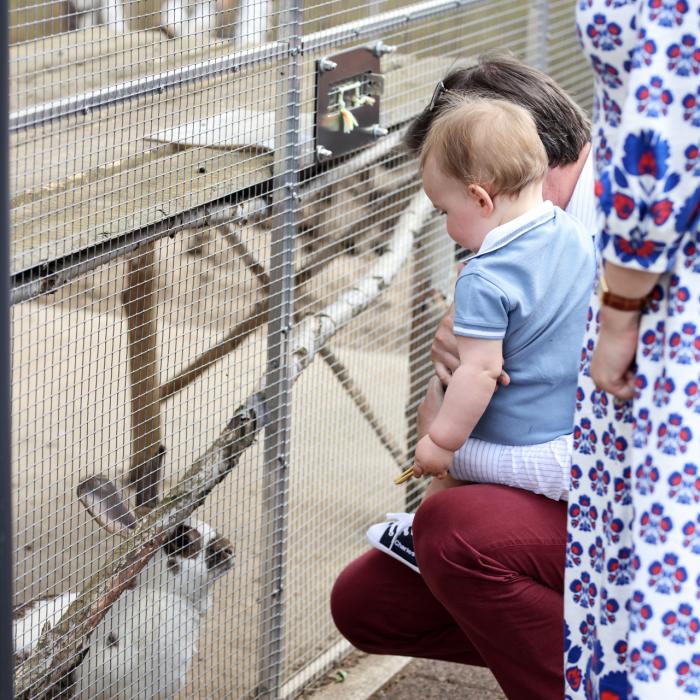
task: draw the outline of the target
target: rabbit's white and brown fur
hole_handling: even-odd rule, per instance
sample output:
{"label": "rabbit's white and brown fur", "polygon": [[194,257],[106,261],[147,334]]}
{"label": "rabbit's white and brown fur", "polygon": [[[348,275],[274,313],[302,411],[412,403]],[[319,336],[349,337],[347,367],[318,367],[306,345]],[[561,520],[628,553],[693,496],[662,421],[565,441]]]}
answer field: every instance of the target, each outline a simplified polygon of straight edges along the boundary
{"label": "rabbit's white and brown fur", "polygon": [[[233,566],[232,544],[204,522],[188,519],[172,529],[166,542],[137,576],[132,587],[123,593],[89,636],[88,650],[81,664],[76,667],[67,696],[87,700],[169,700],[177,695],[196,649],[201,619],[209,608],[211,584]],[[16,661],[20,662],[30,653],[45,625],[54,625],[78,594],[65,593],[59,596],[35,601],[19,609],[14,623]],[[97,513],[88,505],[91,514],[104,526],[119,532],[132,527],[117,524],[117,520],[125,515],[106,512]]]}

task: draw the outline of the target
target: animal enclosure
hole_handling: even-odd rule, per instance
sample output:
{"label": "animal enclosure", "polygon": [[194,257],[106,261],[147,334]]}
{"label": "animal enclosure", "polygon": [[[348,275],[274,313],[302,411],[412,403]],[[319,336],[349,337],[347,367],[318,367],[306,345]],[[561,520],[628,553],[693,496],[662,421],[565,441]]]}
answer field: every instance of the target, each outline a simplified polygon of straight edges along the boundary
{"label": "animal enclosure", "polygon": [[591,105],[591,77],[577,50],[571,1],[389,0],[307,2],[299,0],[10,0],[10,91],[11,305],[16,695],[18,698],[295,698],[350,650],[329,619],[328,596],[336,573],[366,548],[364,531],[388,511],[405,509],[416,497],[415,486],[395,487],[392,479],[411,461],[416,406],[431,372],[429,349],[436,322],[447,308],[456,269],[455,251],[420,189],[417,165],[401,148],[406,126],[428,103],[436,82],[449,70],[493,49],[506,49],[555,77],[585,108]]}

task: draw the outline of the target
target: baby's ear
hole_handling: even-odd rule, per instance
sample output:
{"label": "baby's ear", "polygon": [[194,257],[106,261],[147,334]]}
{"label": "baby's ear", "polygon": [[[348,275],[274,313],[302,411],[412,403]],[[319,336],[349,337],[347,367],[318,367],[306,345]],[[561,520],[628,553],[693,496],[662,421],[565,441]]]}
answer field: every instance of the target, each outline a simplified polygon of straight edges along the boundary
{"label": "baby's ear", "polygon": [[494,209],[494,204],[492,199],[488,192],[480,185],[472,184],[467,186],[467,193],[474,201],[478,205],[480,214],[485,217],[491,215]]}

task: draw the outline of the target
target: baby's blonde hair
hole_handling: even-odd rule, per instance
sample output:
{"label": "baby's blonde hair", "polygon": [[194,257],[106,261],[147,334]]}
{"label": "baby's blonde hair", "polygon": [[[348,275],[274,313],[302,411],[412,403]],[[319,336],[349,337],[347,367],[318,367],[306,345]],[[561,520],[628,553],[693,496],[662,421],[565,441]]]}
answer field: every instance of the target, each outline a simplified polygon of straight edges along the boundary
{"label": "baby's blonde hair", "polygon": [[524,108],[504,100],[484,98],[478,99],[449,95],[449,104],[431,126],[421,150],[420,163],[422,170],[430,153],[436,158],[436,164],[445,175],[457,179],[466,185],[481,185],[492,196],[499,194],[515,196],[530,184],[543,180],[548,168],[548,161],[545,149],[539,137],[533,117]]}

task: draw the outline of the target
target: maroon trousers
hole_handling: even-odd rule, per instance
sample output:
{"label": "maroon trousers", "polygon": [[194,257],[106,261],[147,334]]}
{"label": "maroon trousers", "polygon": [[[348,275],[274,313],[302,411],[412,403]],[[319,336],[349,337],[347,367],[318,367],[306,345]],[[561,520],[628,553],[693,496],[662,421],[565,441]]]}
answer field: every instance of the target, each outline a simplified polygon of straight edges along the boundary
{"label": "maroon trousers", "polygon": [[372,549],[351,563],[338,577],[331,595],[331,611],[338,629],[356,647],[366,652],[436,659],[489,667],[510,700],[561,700],[564,693],[563,666],[563,586],[566,532],[566,504],[517,489],[487,483],[447,489],[426,500],[417,511],[413,527],[414,543],[421,576],[384,553]]}

